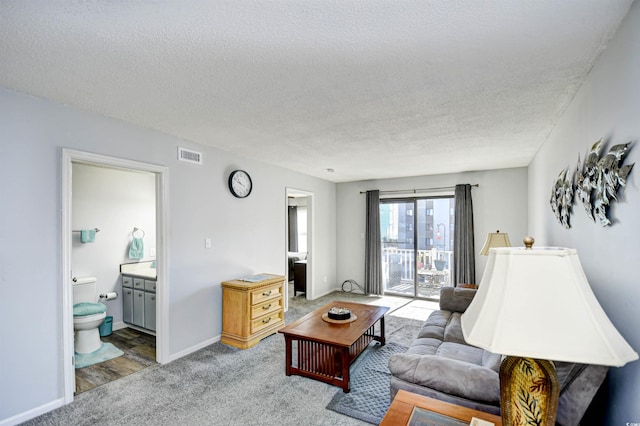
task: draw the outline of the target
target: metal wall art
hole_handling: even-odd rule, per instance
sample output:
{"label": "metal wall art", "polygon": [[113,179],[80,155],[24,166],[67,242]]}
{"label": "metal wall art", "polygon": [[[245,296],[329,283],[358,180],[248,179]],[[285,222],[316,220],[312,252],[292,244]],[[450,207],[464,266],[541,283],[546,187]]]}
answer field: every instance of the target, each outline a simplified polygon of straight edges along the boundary
{"label": "metal wall art", "polygon": [[550,204],[558,222],[566,229],[570,228],[570,217],[572,213],[572,206],[575,199],[580,201],[588,217],[604,226],[610,226],[611,222],[607,215],[607,211],[611,202],[617,200],[617,193],[620,187],[625,187],[627,178],[635,163],[630,165],[620,166],[632,142],[613,146],[606,155],[599,157],[603,144],[601,139],[592,146],[581,166],[580,157],[572,177],[568,176],[568,169],[561,171],[552,188]]}

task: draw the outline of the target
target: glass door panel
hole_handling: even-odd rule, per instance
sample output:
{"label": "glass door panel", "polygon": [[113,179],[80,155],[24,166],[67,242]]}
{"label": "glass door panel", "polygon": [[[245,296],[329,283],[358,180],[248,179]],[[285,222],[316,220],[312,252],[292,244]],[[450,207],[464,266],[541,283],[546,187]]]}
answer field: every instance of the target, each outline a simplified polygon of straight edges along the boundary
{"label": "glass door panel", "polygon": [[433,299],[438,299],[441,287],[451,285],[451,271],[453,261],[454,197],[439,197],[401,200],[380,200],[380,215],[383,280],[385,293],[390,294]]}
{"label": "glass door panel", "polygon": [[415,297],[415,204],[413,200],[407,201],[380,202],[380,211],[381,243],[382,253],[382,271],[385,293]]}
{"label": "glass door panel", "polygon": [[455,202],[453,197],[418,199],[417,204],[418,217],[417,234],[417,267],[416,293],[419,298],[439,299],[440,287],[451,286],[451,269],[453,265],[453,234]]}

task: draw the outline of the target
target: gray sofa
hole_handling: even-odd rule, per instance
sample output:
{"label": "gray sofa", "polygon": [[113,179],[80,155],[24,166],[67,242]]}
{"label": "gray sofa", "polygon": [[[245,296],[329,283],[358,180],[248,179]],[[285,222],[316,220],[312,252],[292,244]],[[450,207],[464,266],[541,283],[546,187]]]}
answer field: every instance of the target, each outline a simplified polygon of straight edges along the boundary
{"label": "gray sofa", "polygon": [[[500,415],[500,402],[499,369],[501,356],[467,344],[461,331],[460,318],[476,293],[472,288],[441,288],[440,303],[440,310],[433,312],[406,353],[392,355],[389,361],[391,400],[400,389],[494,414]],[[607,373],[609,367],[555,362],[561,389],[556,423],[563,425],[577,425],[580,421]]]}

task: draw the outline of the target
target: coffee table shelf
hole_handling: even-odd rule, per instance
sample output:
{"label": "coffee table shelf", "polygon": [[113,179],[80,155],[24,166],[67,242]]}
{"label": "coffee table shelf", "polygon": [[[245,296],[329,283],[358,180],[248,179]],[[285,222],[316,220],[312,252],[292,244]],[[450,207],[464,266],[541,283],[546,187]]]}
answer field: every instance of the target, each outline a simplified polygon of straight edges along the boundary
{"label": "coffee table shelf", "polygon": [[[310,378],[341,387],[344,392],[349,392],[349,366],[366,348],[373,340],[385,345],[384,324],[384,315],[390,308],[349,302],[334,301],[312,312],[279,330],[285,336],[286,360],[286,376],[298,375]],[[334,306],[347,308],[357,316],[356,320],[349,323],[339,324],[327,322],[322,319],[322,315]]]}

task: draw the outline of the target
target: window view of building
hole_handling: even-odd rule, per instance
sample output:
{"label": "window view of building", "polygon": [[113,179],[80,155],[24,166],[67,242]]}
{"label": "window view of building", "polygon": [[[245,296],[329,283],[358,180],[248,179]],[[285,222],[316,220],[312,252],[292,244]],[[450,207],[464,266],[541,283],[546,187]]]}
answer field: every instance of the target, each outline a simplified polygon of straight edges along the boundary
{"label": "window view of building", "polygon": [[385,200],[380,200],[380,216],[383,274],[385,293],[424,298],[438,298],[440,287],[451,285],[451,269],[453,261],[454,197],[435,197],[433,198],[421,198]]}

